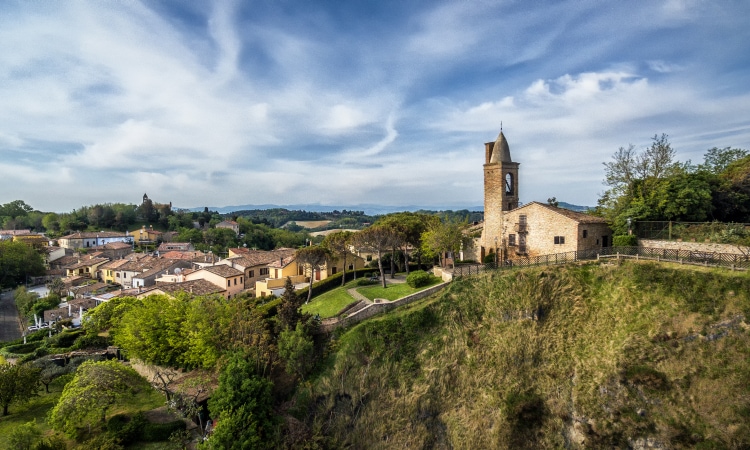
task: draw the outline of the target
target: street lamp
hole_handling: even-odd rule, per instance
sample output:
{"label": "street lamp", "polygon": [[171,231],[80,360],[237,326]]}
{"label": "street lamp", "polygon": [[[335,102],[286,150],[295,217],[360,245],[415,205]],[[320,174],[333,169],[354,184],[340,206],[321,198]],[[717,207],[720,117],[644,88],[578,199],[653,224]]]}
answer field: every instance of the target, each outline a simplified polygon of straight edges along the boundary
{"label": "street lamp", "polygon": [[628,234],[631,235],[632,235],[632,231],[631,226],[632,220],[629,216],[626,220],[627,221],[628,229]]}

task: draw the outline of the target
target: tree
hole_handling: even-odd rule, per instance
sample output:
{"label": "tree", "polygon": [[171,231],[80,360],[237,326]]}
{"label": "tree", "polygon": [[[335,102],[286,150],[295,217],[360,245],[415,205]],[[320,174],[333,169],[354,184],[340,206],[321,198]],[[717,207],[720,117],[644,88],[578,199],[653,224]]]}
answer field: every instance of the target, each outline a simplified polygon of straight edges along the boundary
{"label": "tree", "polygon": [[428,254],[437,255],[439,258],[441,266],[445,266],[443,256],[448,252],[456,254],[465,246],[471,245],[471,237],[464,233],[468,226],[467,222],[447,221],[445,222],[435,222],[430,227],[423,235],[422,239],[423,243],[423,251]]}
{"label": "tree", "polygon": [[65,284],[60,277],[55,277],[47,283],[47,287],[49,291],[55,294],[59,297],[62,297],[66,290]]}
{"label": "tree", "polygon": [[125,396],[133,395],[142,390],[148,388],[148,383],[133,369],[115,360],[97,362],[87,361],[79,366],[73,379],[66,385],[60,398],[49,414],[49,421],[53,428],[72,436],[80,425],[91,425],[96,422],[105,423],[107,410]]}
{"label": "tree", "polygon": [[279,323],[282,329],[283,330],[290,329],[294,329],[302,317],[302,314],[300,310],[301,304],[300,297],[296,294],[294,286],[290,278],[287,277],[284,290],[279,307],[278,314]]}
{"label": "tree", "polygon": [[411,250],[420,251],[422,235],[427,229],[432,222],[439,220],[436,216],[428,215],[420,213],[403,212],[386,215],[375,224],[386,224],[395,229],[398,237],[397,242],[397,247],[403,252],[405,270],[407,275],[409,274],[409,256]]}
{"label": "tree", "polygon": [[41,440],[42,436],[42,432],[37,426],[35,421],[31,421],[26,423],[16,426],[11,432],[8,438],[8,443],[10,447],[16,450],[31,450],[35,448],[35,444]]}
{"label": "tree", "polygon": [[252,363],[239,354],[234,354],[221,372],[218,387],[209,400],[208,404],[212,417],[218,418],[213,433],[206,442],[205,449],[253,449],[274,448],[277,439],[276,424],[277,420],[273,413],[273,382],[256,374]]}
{"label": "tree", "polygon": [[379,272],[383,289],[386,285],[384,274],[382,260],[383,254],[391,248],[395,238],[395,234],[392,228],[386,225],[375,224],[363,230],[355,235],[355,242],[356,246],[377,254]]}
{"label": "tree", "polygon": [[340,231],[326,235],[322,243],[322,245],[333,255],[340,257],[343,265],[341,286],[344,286],[346,282],[347,257],[350,253],[350,245],[352,238],[352,232],[348,231]]}
{"label": "tree", "polygon": [[57,364],[49,358],[41,358],[32,362],[31,364],[39,369],[39,380],[45,387],[45,392],[49,394],[49,384],[57,378],[69,372],[69,366],[61,366]]}
{"label": "tree", "polygon": [[310,280],[307,301],[308,303],[310,301],[312,294],[312,285],[316,274],[326,263],[330,254],[327,249],[321,246],[310,246],[301,248],[296,252],[295,257],[297,264],[304,267],[309,273]]}
{"label": "tree", "polygon": [[36,394],[39,376],[39,369],[29,364],[17,364],[13,365],[8,363],[0,365],[0,404],[3,409],[3,416],[7,416],[10,404],[26,402],[30,397]]}
{"label": "tree", "polygon": [[733,162],[738,161],[746,157],[750,154],[747,150],[729,147],[721,148],[714,147],[709,149],[704,156],[704,163],[698,167],[700,170],[704,170],[717,175],[726,171],[727,169]]}
{"label": "tree", "polygon": [[548,198],[547,203],[552,206],[554,207],[558,207],[559,206],[559,202],[557,201],[556,197],[550,197],[552,198]]}
{"label": "tree", "polygon": [[27,276],[36,276],[43,275],[45,270],[41,254],[31,247],[22,242],[16,242],[9,240],[0,241],[0,287],[12,287],[17,285],[27,283]]}
{"label": "tree", "polygon": [[288,329],[281,332],[278,341],[278,349],[279,355],[286,364],[286,372],[291,375],[296,375],[303,379],[313,365],[314,345],[313,339],[306,330],[304,325],[300,320],[294,329]]}

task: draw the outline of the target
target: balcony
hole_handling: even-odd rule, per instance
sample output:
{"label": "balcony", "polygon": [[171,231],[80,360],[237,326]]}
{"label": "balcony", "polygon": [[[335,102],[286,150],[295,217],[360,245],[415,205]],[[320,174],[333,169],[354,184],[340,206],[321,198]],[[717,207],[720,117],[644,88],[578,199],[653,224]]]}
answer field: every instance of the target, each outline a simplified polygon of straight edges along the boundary
{"label": "balcony", "polygon": [[528,233],[528,227],[527,223],[523,222],[519,222],[521,223],[515,223],[514,226],[514,231],[518,233]]}

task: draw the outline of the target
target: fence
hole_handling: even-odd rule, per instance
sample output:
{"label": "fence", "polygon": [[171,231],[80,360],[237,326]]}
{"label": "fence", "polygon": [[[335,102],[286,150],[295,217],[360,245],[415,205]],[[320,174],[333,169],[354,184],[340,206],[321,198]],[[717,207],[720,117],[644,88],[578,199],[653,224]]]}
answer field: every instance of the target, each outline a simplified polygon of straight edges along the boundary
{"label": "fence", "polygon": [[734,236],[743,235],[750,232],[750,224],[744,223],[700,222],[649,221],[637,221],[634,226],[634,232],[638,238],[645,239],[676,240],[675,239],[703,241],[708,240],[715,242],[724,242],[724,239],[730,238]]}
{"label": "fence", "polygon": [[676,262],[687,264],[721,267],[743,270],[750,269],[750,255],[684,250],[635,247],[606,247],[608,248],[576,251],[514,259],[499,265],[494,263],[482,264],[459,264],[453,268],[453,278],[478,274],[485,271],[540,266],[546,266],[606,258],[629,258]]}

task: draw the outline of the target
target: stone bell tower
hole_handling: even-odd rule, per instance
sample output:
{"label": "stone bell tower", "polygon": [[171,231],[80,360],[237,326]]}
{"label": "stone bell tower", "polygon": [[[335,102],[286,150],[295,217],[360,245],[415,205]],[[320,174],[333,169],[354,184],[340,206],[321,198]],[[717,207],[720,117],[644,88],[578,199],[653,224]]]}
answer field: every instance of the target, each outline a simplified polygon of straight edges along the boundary
{"label": "stone bell tower", "polygon": [[484,226],[482,238],[482,257],[502,247],[503,240],[510,230],[504,230],[504,212],[514,209],[519,206],[518,178],[519,163],[512,161],[507,141],[502,131],[494,142],[485,143],[484,188]]}

